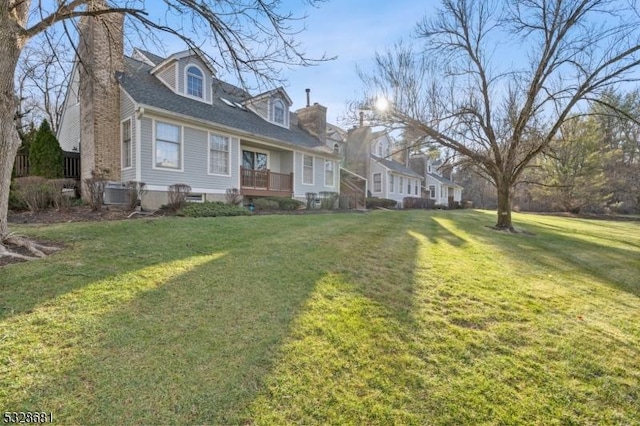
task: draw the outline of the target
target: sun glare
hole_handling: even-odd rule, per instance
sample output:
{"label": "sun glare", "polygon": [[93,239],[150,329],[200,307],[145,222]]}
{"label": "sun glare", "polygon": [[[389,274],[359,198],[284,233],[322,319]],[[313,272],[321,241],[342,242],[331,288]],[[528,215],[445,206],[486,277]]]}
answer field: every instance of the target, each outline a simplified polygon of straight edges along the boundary
{"label": "sun glare", "polygon": [[389,108],[390,105],[388,100],[383,97],[381,97],[376,100],[375,106],[376,110],[380,111],[381,112],[386,112]]}

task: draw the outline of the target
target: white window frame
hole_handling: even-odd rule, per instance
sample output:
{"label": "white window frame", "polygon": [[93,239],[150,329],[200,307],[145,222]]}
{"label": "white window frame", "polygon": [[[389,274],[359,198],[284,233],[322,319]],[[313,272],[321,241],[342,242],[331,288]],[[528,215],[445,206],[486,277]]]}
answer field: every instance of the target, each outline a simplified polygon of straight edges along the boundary
{"label": "white window frame", "polygon": [[[302,157],[302,184],[305,185],[313,186],[314,185],[315,171],[315,160],[313,156],[307,154],[303,154]],[[306,158],[311,158],[311,182],[305,181],[305,168],[307,167],[305,164],[305,159],[308,159]]]}
{"label": "white window frame", "polygon": [[428,185],[429,193],[429,198],[432,199],[436,199],[436,185]]}
{"label": "white window frame", "polygon": [[[333,160],[329,160],[325,159],[324,176],[324,186],[327,187],[335,187],[335,163]],[[327,179],[329,170],[331,174],[331,181],[329,184]],[[330,166],[329,168],[326,166]]]}
{"label": "white window frame", "polygon": [[[121,143],[122,169],[124,170],[133,169],[133,151],[132,153],[133,146],[132,121],[130,117],[126,119],[121,121]],[[127,122],[129,128],[128,141],[128,154],[125,150],[125,142],[124,127]],[[126,160],[128,156],[129,162],[128,166]]]}
{"label": "white window frame", "polygon": [[[286,103],[282,99],[275,97],[270,100],[269,105],[269,116],[270,120],[274,124],[285,128],[289,128],[289,118],[288,107]],[[281,105],[283,112],[283,121],[281,122],[276,121],[275,112],[276,105]]]}
{"label": "white window frame", "polygon": [[[381,193],[382,191],[382,173],[374,173],[373,176],[373,192],[376,193]],[[376,178],[378,178],[377,182]]]}
{"label": "white window frame", "polygon": [[[195,64],[190,63],[185,66],[184,72],[184,92],[185,96],[192,98],[197,100],[204,101],[206,97],[206,85],[205,83],[206,79],[206,75],[202,69],[202,68]],[[189,93],[189,78],[190,76],[189,71],[191,68],[195,68],[201,73],[202,91],[202,96],[197,96]]]}
{"label": "white window frame", "polygon": [[[275,99],[272,106],[273,112],[273,121],[278,124],[283,125],[285,124],[285,107],[283,102],[279,99]],[[279,109],[281,109],[282,115],[282,119],[280,122],[275,112]]]}
{"label": "white window frame", "polygon": [[394,193],[395,191],[395,177],[393,174],[389,174],[389,191],[390,193]]}
{"label": "white window frame", "polygon": [[399,188],[398,193],[403,195],[404,177],[400,176],[399,179]]}
{"label": "white window frame", "polygon": [[[153,120],[153,126],[152,128],[153,138],[152,167],[155,170],[159,170],[175,172],[184,172],[184,126],[181,125],[174,122],[163,120]],[[179,159],[180,167],[176,168],[163,166],[158,166],[156,162],[157,150],[157,126],[159,123],[163,124],[177,127],[180,129],[179,133],[180,141],[178,142],[180,147],[179,150]],[[169,142],[174,143],[176,142],[170,141],[166,141]]]}
{"label": "white window frame", "polygon": [[407,194],[410,195],[411,195],[412,191],[411,192],[412,184],[412,179],[408,178],[407,179]]}
{"label": "white window frame", "polygon": [[[226,135],[218,133],[209,132],[208,135],[208,175],[223,176],[227,177],[231,176],[231,158],[232,138]],[[211,160],[213,151],[220,152],[225,152],[220,150],[214,150],[212,147],[212,137],[219,137],[225,139],[227,143],[227,152],[226,150],[227,158],[227,173],[221,173],[211,171],[212,164]]]}

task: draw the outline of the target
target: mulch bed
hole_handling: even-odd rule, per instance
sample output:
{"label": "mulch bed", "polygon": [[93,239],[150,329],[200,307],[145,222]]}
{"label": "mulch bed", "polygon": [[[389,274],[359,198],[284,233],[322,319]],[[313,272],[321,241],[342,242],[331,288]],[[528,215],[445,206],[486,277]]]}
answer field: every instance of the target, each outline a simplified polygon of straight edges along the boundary
{"label": "mulch bed", "polygon": [[[117,206],[104,206],[102,210],[98,211],[93,211],[89,206],[77,206],[64,210],[60,210],[50,209],[39,212],[32,212],[28,211],[20,212],[8,212],[8,223],[25,224],[43,224],[73,222],[101,221],[126,219],[131,213],[130,209]],[[140,217],[136,215],[132,217]]]}

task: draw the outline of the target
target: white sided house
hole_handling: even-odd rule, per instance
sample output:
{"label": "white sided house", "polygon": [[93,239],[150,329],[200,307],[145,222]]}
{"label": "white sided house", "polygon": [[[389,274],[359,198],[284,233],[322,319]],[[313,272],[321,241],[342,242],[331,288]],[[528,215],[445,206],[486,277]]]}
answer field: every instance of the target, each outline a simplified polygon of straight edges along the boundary
{"label": "white sided house", "polygon": [[404,199],[408,197],[417,198],[421,196],[422,177],[407,166],[392,159],[392,155],[394,143],[386,131],[374,132],[367,125],[349,131],[346,144],[345,168],[368,178],[368,190],[371,197],[391,199],[397,201],[397,207],[402,208]]}
{"label": "white sided house", "polygon": [[411,155],[410,162],[411,168],[418,173],[424,176],[425,184],[423,188],[424,198],[433,199],[435,206],[452,207],[457,203],[461,203],[463,187],[453,181],[443,173],[443,164],[441,160],[433,158],[426,154]]}
{"label": "white sided house", "polygon": [[[326,108],[315,103],[292,113],[292,102],[285,90],[280,88],[254,95],[216,78],[216,70],[198,51],[190,50],[177,53],[165,58],[142,50],[135,50],[132,55],[113,62],[117,68],[102,77],[96,73],[89,75],[77,66],[68,92],[59,133],[62,145],[77,146],[81,153],[83,179],[89,176],[92,168],[108,168],[111,180],[119,182],[145,182],[148,192],[142,200],[144,208],[155,208],[167,203],[169,186],[184,183],[192,188],[188,199],[195,201],[224,200],[227,189],[237,188],[245,199],[263,196],[282,196],[305,200],[307,193],[340,192],[340,158],[326,143]],[[83,63],[91,65],[94,58],[122,56],[120,39],[120,52],[113,52],[113,41],[106,49],[93,40],[109,37],[105,32],[112,14],[96,18],[87,18],[81,28],[83,36],[90,39]],[[111,115],[103,119],[101,109],[107,109]],[[101,91],[111,84],[112,90]],[[103,21],[101,26],[94,21]]]}

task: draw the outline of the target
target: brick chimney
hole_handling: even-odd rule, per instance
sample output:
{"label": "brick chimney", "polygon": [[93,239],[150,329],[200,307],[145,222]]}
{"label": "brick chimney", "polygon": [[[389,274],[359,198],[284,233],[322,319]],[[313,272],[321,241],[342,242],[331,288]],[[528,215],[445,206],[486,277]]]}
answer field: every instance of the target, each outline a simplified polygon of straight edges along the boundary
{"label": "brick chimney", "polygon": [[298,125],[307,132],[321,140],[326,145],[326,116],[327,108],[317,103],[310,105],[310,95],[309,97],[310,90],[306,88],[307,102],[307,106],[296,111],[298,118]]}
{"label": "brick chimney", "polygon": [[[121,180],[120,107],[120,91],[115,74],[124,69],[123,44],[123,26],[124,16],[119,13],[110,13],[94,17],[86,16],[81,19],[79,27],[80,39],[78,51],[80,79],[79,95],[80,103],[80,132],[81,180],[91,177],[92,170],[109,169],[108,179]],[[89,10],[99,10],[107,8],[104,0],[89,2]],[[83,196],[87,195],[83,183]]]}

